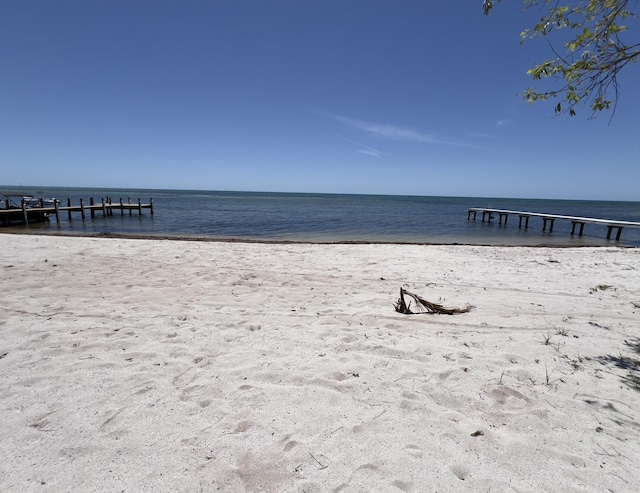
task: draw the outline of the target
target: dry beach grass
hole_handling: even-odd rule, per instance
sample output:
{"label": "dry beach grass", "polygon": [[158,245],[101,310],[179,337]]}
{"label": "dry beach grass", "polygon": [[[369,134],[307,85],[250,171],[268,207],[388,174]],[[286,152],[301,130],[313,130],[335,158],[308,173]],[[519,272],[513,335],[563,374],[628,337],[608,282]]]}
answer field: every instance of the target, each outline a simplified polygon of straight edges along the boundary
{"label": "dry beach grass", "polygon": [[[465,246],[270,244],[1,235],[2,309],[0,316],[1,491],[98,491],[361,492],[480,491],[638,491],[640,479],[640,250],[616,248],[521,248]],[[393,308],[400,286],[443,306],[476,305],[468,314],[397,314]]]}

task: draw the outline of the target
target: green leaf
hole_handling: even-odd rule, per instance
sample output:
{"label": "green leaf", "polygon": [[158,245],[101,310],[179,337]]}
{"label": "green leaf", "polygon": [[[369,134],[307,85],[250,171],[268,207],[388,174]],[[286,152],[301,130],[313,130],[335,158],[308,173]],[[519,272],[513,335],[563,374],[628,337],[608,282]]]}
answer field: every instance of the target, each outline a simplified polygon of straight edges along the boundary
{"label": "green leaf", "polygon": [[[574,106],[580,103],[590,106],[593,112],[607,110],[616,105],[618,94],[617,74],[631,63],[640,60],[640,42],[638,31],[627,25],[634,21],[640,21],[640,16],[628,10],[631,5],[639,9],[638,1],[627,0],[567,0],[560,4],[560,0],[523,0],[526,9],[540,8],[541,14],[535,22],[520,33],[520,43],[543,36],[548,38],[555,58],[532,66],[526,73],[541,87],[529,88],[520,95],[530,103],[558,97],[566,102],[564,111],[561,104],[556,102],[554,109],[556,113],[563,112],[575,116]],[[483,0],[483,7],[486,15],[494,6],[495,0]],[[549,91],[547,78],[560,85]],[[553,39],[557,31],[563,29],[560,39]],[[622,39],[633,32],[636,39]],[[561,45],[554,47],[554,41]],[[613,99],[607,93],[616,95]]]}

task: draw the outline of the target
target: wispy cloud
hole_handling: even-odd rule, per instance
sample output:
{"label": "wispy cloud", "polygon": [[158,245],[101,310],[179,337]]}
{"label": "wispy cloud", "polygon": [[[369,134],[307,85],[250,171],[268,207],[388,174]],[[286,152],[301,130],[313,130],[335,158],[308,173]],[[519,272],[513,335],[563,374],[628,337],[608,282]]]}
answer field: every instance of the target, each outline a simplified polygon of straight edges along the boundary
{"label": "wispy cloud", "polygon": [[511,120],[509,119],[502,119],[504,120],[499,120],[496,124],[497,127],[499,127],[507,125],[511,123]]}
{"label": "wispy cloud", "polygon": [[425,143],[447,145],[462,147],[474,147],[471,145],[461,141],[443,139],[431,133],[425,133],[411,128],[398,126],[392,124],[368,122],[354,118],[328,112],[324,112],[324,114],[339,122],[345,126],[365,133],[374,137],[388,140],[419,143]]}
{"label": "wispy cloud", "polygon": [[414,130],[393,125],[367,122],[348,117],[338,115],[334,115],[335,119],[348,126],[382,138],[393,140],[420,142],[436,142],[437,140],[433,134],[424,134]]}
{"label": "wispy cloud", "polygon": [[373,156],[376,157],[381,157],[382,153],[373,149],[369,148],[360,148],[355,151],[362,154]]}
{"label": "wispy cloud", "polygon": [[338,132],[334,132],[337,136],[346,141],[356,146],[357,146],[356,152],[376,157],[379,157],[385,155],[382,151],[366,145],[360,143],[346,137]]}

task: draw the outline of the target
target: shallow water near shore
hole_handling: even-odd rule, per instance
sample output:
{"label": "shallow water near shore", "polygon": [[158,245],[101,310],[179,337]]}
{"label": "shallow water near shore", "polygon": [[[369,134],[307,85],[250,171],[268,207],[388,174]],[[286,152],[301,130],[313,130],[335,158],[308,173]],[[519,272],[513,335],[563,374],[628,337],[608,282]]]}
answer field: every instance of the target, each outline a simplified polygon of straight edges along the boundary
{"label": "shallow water near shore", "polygon": [[1,187],[6,190],[59,199],[64,206],[68,198],[77,206],[81,198],[87,203],[91,196],[98,202],[105,197],[110,197],[115,201],[131,199],[135,203],[139,197],[145,204],[152,196],[154,204],[154,216],[145,209],[142,215],[116,212],[111,217],[103,217],[99,211],[94,219],[82,220],[76,212],[71,222],[63,212],[59,225],[53,217],[46,223],[0,229],[4,232],[50,234],[116,235],[269,241],[426,243],[444,244],[584,246],[640,246],[640,228],[624,228],[620,241],[606,240],[607,227],[587,223],[582,237],[571,235],[571,222],[556,220],[553,233],[542,232],[542,218],[530,218],[529,229],[519,228],[517,216],[510,216],[508,225],[466,219],[469,207],[485,207],[626,221],[640,221],[640,202],[620,202],[493,198],[318,194],[206,191],[21,187]]}

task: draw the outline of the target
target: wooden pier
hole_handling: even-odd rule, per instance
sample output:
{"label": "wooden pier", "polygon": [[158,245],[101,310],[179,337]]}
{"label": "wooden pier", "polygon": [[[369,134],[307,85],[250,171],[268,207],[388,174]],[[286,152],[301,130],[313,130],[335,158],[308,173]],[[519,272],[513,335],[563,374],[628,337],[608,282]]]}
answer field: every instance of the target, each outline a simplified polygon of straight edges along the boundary
{"label": "wooden pier", "polygon": [[89,203],[85,204],[84,199],[80,199],[80,205],[72,205],[69,198],[66,206],[60,205],[60,200],[53,200],[53,206],[46,205],[42,198],[36,206],[23,199],[20,207],[13,206],[7,201],[6,208],[0,208],[0,224],[5,226],[18,224],[26,224],[47,221],[53,215],[59,225],[61,214],[67,213],[68,222],[73,220],[73,213],[80,213],[82,221],[89,217],[94,218],[97,212],[102,213],[102,217],[113,216],[115,211],[119,211],[122,216],[127,210],[130,216],[136,210],[140,216],[143,209],[149,209],[152,216],[154,213],[152,197],[148,203],[142,203],[140,199],[132,203],[129,197],[126,202],[121,198],[115,203],[111,197],[101,199],[100,203],[96,203],[95,198],[90,198]]}
{"label": "wooden pier", "polygon": [[548,232],[552,234],[555,220],[562,220],[571,221],[572,225],[571,233],[572,237],[576,232],[576,227],[578,227],[578,235],[582,236],[584,231],[584,227],[586,223],[602,225],[608,227],[606,239],[611,239],[613,230],[616,229],[615,240],[619,242],[623,227],[640,228],[640,222],[610,220],[604,219],[582,217],[551,214],[519,211],[485,208],[470,208],[468,211],[468,220],[476,220],[477,213],[482,213],[482,221],[490,223],[498,216],[498,220],[499,224],[507,225],[509,215],[519,215],[519,228],[522,228],[523,220],[525,229],[528,229],[530,217],[538,217],[543,219],[543,232],[547,230],[547,226],[549,226]]}

